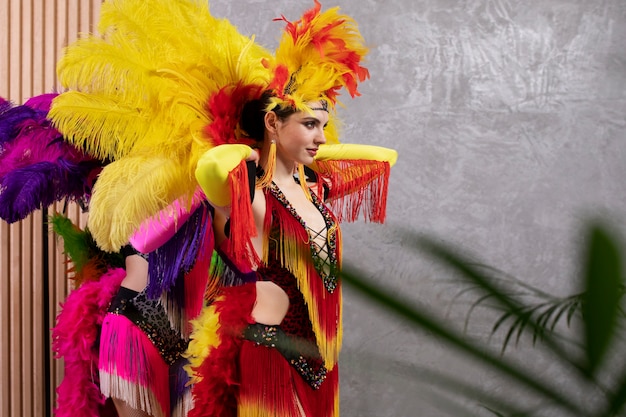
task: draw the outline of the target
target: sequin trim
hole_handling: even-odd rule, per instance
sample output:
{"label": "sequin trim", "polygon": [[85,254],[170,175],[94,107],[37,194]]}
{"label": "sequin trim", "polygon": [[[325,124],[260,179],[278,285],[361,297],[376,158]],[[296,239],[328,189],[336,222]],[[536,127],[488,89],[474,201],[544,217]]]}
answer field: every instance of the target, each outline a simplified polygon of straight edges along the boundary
{"label": "sequin trim", "polygon": [[143,292],[132,298],[117,296],[109,310],[111,313],[125,316],[138,327],[144,333],[157,349],[164,361],[170,365],[176,362],[187,348],[188,342],[180,337],[178,333],[170,327],[169,321],[166,313],[159,301],[148,299]]}
{"label": "sequin trim", "polygon": [[[329,270],[327,273],[324,269],[325,261],[319,256],[317,246],[313,239],[309,239],[309,245],[314,267],[322,279],[327,292],[332,293],[336,290],[338,283],[337,248],[337,233],[333,217],[328,209],[315,193],[311,192],[312,202],[321,213],[326,224],[327,235]],[[268,188],[270,192],[290,213],[300,223],[310,236],[308,228],[303,220],[276,184],[272,182]]]}
{"label": "sequin trim", "polygon": [[[267,325],[257,323],[248,326],[244,331],[243,337],[259,345],[271,348],[277,349],[281,354],[289,363],[312,388],[316,390],[320,388],[327,375],[327,368],[321,363],[316,371],[311,362],[321,362],[317,348],[307,344],[298,344],[297,338],[287,335],[279,326]],[[308,350],[302,347],[309,346]],[[308,360],[306,356],[310,356]]]}

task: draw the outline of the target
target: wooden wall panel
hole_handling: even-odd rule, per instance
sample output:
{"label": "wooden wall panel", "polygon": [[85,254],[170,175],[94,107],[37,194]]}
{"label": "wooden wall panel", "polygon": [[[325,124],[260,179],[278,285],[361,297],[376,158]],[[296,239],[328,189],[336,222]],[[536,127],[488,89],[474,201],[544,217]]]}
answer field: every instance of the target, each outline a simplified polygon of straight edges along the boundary
{"label": "wooden wall panel", "polygon": [[[22,221],[10,225],[0,220],[0,369],[2,376],[0,383],[0,415],[4,417],[30,417],[51,416],[55,405],[55,389],[63,375],[63,364],[52,357],[50,335],[59,307],[71,288],[65,272],[66,260],[62,253],[62,245],[49,232],[45,221],[49,212],[64,209],[62,202],[44,211],[38,211]],[[100,0],[0,0],[0,96],[20,105],[29,97],[59,90],[54,68],[63,48],[78,37],[79,33],[92,31],[100,9]],[[84,225],[85,217],[76,205],[70,204],[67,212],[75,222]]]}

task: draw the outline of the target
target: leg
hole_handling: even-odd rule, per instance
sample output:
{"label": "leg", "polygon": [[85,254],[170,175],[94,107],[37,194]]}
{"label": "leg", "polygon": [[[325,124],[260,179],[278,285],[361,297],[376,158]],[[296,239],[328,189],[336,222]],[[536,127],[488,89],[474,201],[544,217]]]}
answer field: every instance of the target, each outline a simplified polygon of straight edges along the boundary
{"label": "leg", "polygon": [[137,409],[133,408],[127,403],[121,400],[113,398],[113,402],[118,413],[119,417],[152,417],[151,415],[142,410]]}

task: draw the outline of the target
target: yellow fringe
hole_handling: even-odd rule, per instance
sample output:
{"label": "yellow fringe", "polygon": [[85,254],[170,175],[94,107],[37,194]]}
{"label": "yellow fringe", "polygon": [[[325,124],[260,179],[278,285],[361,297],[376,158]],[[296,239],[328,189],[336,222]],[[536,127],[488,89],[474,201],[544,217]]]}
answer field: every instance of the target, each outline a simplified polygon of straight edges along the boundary
{"label": "yellow fringe", "polygon": [[[322,327],[322,322],[329,322],[321,317],[316,302],[316,296],[327,297],[332,295],[326,294],[314,294],[311,284],[312,280],[321,280],[310,261],[310,249],[307,242],[297,238],[295,231],[285,229],[290,220],[296,222],[289,217],[286,221],[281,222],[278,252],[281,264],[293,274],[296,278],[299,289],[303,295],[321,355],[327,368],[332,371],[337,362],[341,347],[343,337],[342,320],[342,301],[341,286],[338,286],[332,296],[336,296],[338,301],[337,312],[336,334],[332,336],[326,336],[326,329]],[[268,253],[264,246],[264,260],[267,261]],[[339,233],[336,239],[340,239]],[[321,291],[327,291],[323,287]],[[297,227],[301,227],[298,222]]]}
{"label": "yellow fringe", "polygon": [[274,410],[270,410],[266,409],[262,403],[253,403],[250,401],[246,402],[240,401],[237,408],[238,411],[237,416],[240,417],[292,417],[292,414],[286,412],[280,413]]}

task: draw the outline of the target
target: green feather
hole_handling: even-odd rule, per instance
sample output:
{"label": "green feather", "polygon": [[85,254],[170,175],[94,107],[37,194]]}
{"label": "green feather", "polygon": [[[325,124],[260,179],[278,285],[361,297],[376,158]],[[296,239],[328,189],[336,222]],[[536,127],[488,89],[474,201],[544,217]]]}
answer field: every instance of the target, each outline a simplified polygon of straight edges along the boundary
{"label": "green feather", "polygon": [[52,231],[63,239],[64,247],[64,254],[66,254],[74,265],[77,271],[81,271],[83,267],[90,258],[91,237],[89,233],[82,230],[77,226],[67,217],[59,213],[57,213],[49,217],[49,222],[52,226]]}

